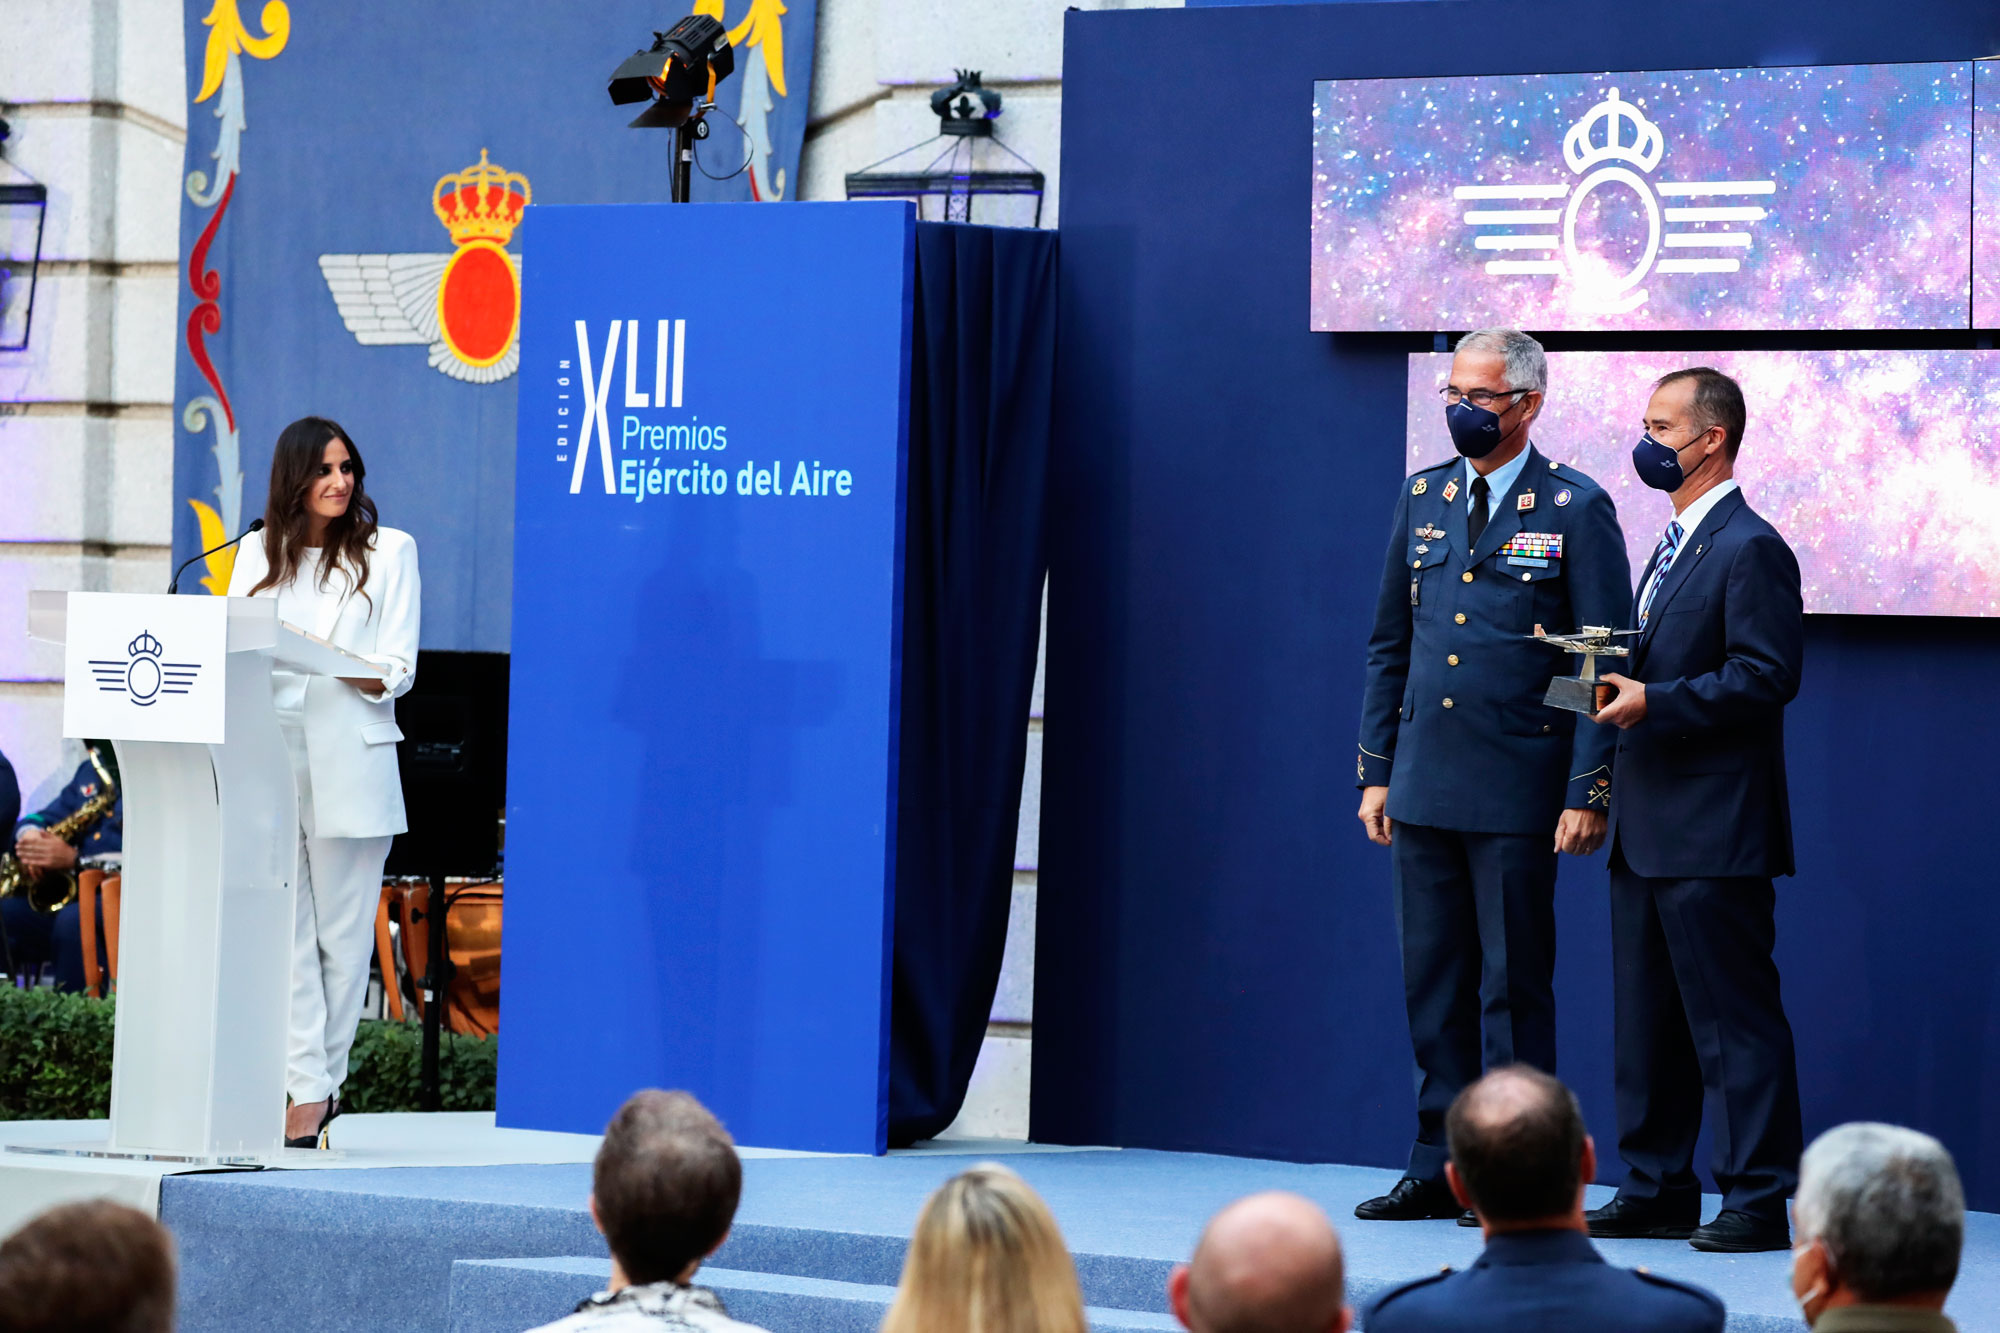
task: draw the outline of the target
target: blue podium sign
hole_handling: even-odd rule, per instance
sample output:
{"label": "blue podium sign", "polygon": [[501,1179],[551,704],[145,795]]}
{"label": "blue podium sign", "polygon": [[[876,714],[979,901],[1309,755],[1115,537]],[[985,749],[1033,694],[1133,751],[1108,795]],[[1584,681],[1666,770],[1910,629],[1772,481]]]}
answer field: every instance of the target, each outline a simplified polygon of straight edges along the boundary
{"label": "blue podium sign", "polygon": [[903,525],[914,221],[908,204],[533,206],[524,225],[503,975],[506,1029],[498,1082],[502,1125],[597,1133],[623,1098],[641,1086],[685,1087],[714,1109],[742,1143],[801,1149],[876,1152],[885,1150]]}

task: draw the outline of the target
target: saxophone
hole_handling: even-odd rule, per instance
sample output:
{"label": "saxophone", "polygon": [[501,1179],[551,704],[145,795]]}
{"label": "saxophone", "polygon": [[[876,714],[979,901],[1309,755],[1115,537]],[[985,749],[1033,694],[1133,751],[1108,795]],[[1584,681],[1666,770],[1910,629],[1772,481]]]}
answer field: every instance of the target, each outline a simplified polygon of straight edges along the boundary
{"label": "saxophone", "polygon": [[[76,898],[78,890],[78,866],[35,874],[22,866],[10,849],[0,856],[0,897],[23,895],[34,910],[52,915]],[[46,827],[46,832],[70,843],[109,811],[118,799],[117,785],[93,746],[87,750],[88,759],[100,778],[100,790],[70,815]]]}

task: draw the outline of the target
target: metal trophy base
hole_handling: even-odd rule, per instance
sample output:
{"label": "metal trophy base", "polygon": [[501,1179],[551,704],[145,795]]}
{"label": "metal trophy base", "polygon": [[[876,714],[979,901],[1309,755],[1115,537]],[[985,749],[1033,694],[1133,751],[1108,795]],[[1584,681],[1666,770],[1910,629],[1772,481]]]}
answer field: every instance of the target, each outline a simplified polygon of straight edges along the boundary
{"label": "metal trophy base", "polygon": [[1574,676],[1563,676],[1552,679],[1543,701],[1546,706],[1588,715],[1594,714],[1610,703],[1617,695],[1616,687],[1597,679]]}
{"label": "metal trophy base", "polygon": [[10,1144],[0,1147],[0,1152],[53,1157],[85,1158],[137,1162],[147,1162],[196,1167],[262,1167],[282,1164],[304,1158],[319,1162],[335,1161],[344,1155],[337,1150],[277,1148],[263,1153],[204,1155],[111,1147],[107,1139],[54,1144]]}

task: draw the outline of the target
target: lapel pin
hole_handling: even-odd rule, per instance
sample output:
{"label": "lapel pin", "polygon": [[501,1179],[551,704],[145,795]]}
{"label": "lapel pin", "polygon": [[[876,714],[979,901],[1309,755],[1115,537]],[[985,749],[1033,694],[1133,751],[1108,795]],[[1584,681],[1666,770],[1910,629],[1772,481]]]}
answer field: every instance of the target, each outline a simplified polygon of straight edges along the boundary
{"label": "lapel pin", "polygon": [[1535,509],[1536,497],[1534,492],[1527,492],[1520,495],[1517,499],[1517,512],[1527,512]]}
{"label": "lapel pin", "polygon": [[1413,485],[1411,494],[1414,496],[1420,496],[1426,493],[1428,486],[1428,481],[1424,478],[1418,478]]}
{"label": "lapel pin", "polygon": [[1442,492],[1443,499],[1449,504],[1453,501],[1458,491],[1458,482],[1454,479],[1446,484]]}

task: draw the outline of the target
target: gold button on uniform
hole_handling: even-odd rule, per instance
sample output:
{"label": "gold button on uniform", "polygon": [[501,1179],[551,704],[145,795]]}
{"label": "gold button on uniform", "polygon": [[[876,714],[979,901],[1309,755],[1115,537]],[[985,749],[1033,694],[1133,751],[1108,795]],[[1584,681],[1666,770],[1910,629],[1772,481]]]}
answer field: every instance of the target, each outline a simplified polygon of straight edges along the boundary
{"label": "gold button on uniform", "polygon": [[1443,707],[1449,709],[1454,706],[1452,698],[1446,697],[1443,701]]}
{"label": "gold button on uniform", "polygon": [[1454,654],[1448,656],[1448,665],[1455,666],[1459,665],[1459,657]]}
{"label": "gold button on uniform", "polygon": [[1461,577],[1463,582],[1468,583],[1473,582],[1473,573],[1470,571],[1465,571]]}
{"label": "gold button on uniform", "polygon": [[1412,565],[1413,568],[1421,568],[1422,564],[1421,558],[1417,560],[1413,560]]}
{"label": "gold button on uniform", "polygon": [[1458,613],[1454,616],[1455,623],[1462,625],[1466,623],[1466,617],[1464,613]]}

